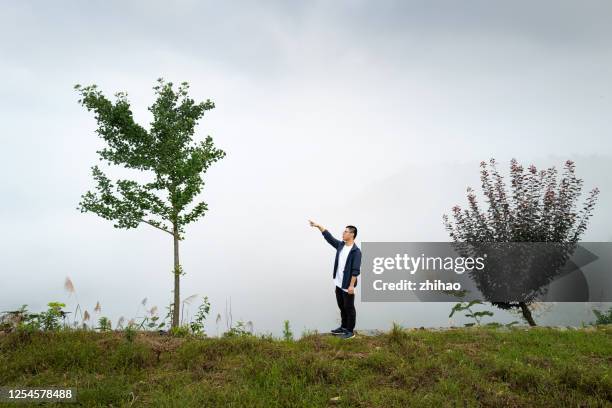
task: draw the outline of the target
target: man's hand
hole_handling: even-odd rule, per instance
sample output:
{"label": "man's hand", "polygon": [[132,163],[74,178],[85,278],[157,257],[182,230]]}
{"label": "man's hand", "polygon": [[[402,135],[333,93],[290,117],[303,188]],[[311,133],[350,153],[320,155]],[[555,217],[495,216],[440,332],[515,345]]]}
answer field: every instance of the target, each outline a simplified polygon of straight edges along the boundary
{"label": "man's hand", "polygon": [[317,228],[322,232],[326,229],[319,224],[311,220],[309,220],[310,225]]}
{"label": "man's hand", "polygon": [[353,295],[354,293],[354,288],[356,283],[357,277],[355,276],[351,276],[351,280],[350,280],[348,289],[347,289],[349,294]]}

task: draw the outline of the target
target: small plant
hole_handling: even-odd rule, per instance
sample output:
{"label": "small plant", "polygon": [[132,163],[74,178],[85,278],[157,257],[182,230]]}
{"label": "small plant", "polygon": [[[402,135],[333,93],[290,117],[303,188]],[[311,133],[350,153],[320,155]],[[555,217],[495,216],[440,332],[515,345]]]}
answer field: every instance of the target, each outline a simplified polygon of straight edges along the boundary
{"label": "small plant", "polygon": [[156,322],[159,320],[159,316],[154,315],[153,317],[152,315],[147,324],[147,328],[150,329],[154,329],[158,327],[160,325]]}
{"label": "small plant", "polygon": [[210,303],[207,296],[204,296],[201,305],[199,306],[194,319],[190,324],[191,332],[194,334],[199,335],[204,334],[204,323],[210,311]]}
{"label": "small plant", "polygon": [[490,311],[480,311],[476,312],[471,309],[476,304],[482,305],[484,303],[479,300],[473,300],[469,302],[460,302],[456,304],[452,309],[450,315],[449,313],[449,318],[453,316],[455,312],[467,310],[469,312],[464,315],[467,317],[472,318],[476,321],[468,323],[464,323],[466,327],[477,326],[481,326],[481,321],[484,316],[493,316],[493,313]]}
{"label": "small plant", "polygon": [[289,341],[293,340],[293,333],[291,330],[289,320],[285,320],[284,323],[283,333],[283,337],[285,341]]}
{"label": "small plant", "polygon": [[307,328],[303,330],[301,334],[301,338],[306,338],[315,336],[315,337],[319,335],[319,331],[316,329],[311,329]]}
{"label": "small plant", "polygon": [[29,313],[27,309],[27,305],[23,304],[18,310],[3,312],[0,316],[0,331],[9,332],[16,330],[40,330],[40,323],[38,314]]}
{"label": "small plant", "polygon": [[263,333],[258,336],[260,339],[270,341],[274,341],[275,339],[273,334],[269,332],[267,333]]}
{"label": "small plant", "polygon": [[404,328],[398,323],[394,321],[392,324],[392,327],[389,333],[389,340],[391,343],[395,343],[402,344],[408,338],[408,334]]}
{"label": "small plant", "polygon": [[98,329],[102,332],[112,331],[112,326],[111,322],[109,318],[103,316],[99,318],[98,323]]}
{"label": "small plant", "polygon": [[190,335],[190,327],[187,325],[180,325],[182,326],[171,327],[170,330],[170,335],[177,337],[186,337]]}
{"label": "small plant", "polygon": [[603,312],[599,310],[595,309],[593,309],[593,313],[594,313],[596,317],[596,321],[593,323],[596,325],[612,324],[612,308],[611,306],[607,312]]}
{"label": "small plant", "polygon": [[38,318],[40,322],[40,326],[43,330],[50,331],[58,330],[61,326],[60,319],[64,322],[67,314],[63,309],[66,305],[60,302],[49,302],[47,311],[43,312],[38,315]]}
{"label": "small plant", "polygon": [[170,323],[173,317],[173,303],[170,303],[166,308],[167,312],[166,315],[161,323],[159,323],[158,328],[158,329],[163,330],[166,326],[170,327],[171,325]]}
{"label": "small plant", "polygon": [[143,317],[141,322],[138,326],[139,329],[144,330],[152,330],[157,329],[163,327],[166,323],[158,323],[160,317],[156,314],[158,309],[157,306],[153,306],[151,309],[146,311],[146,315]]}
{"label": "small plant", "polygon": [[0,317],[0,331],[11,331],[15,330],[36,331],[42,330],[47,331],[54,331],[58,330],[62,327],[67,328],[66,318],[68,313],[62,309],[67,305],[60,302],[49,302],[47,310],[40,313],[29,313],[27,309],[27,305],[23,305],[19,310],[4,312]]}
{"label": "small plant", "polygon": [[249,336],[253,334],[249,331],[245,323],[241,321],[238,321],[235,326],[231,327],[227,332],[223,333],[223,337],[245,336]]}
{"label": "small plant", "polygon": [[131,343],[134,339],[136,335],[136,330],[133,325],[129,325],[129,323],[124,330],[124,334],[127,341]]}

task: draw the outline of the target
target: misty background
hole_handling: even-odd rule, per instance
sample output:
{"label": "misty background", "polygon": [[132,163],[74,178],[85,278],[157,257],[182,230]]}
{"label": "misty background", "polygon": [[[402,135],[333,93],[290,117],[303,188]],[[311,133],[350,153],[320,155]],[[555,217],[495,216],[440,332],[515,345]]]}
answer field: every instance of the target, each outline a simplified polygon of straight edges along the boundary
{"label": "misty background", "polygon": [[[357,246],[363,241],[449,241],[441,219],[456,204],[466,206],[466,186],[480,190],[479,162],[494,157],[505,175],[511,158],[543,168],[575,160],[578,177],[584,179],[583,196],[595,186],[602,191],[583,241],[612,241],[612,137],[612,48],[611,3],[606,1],[418,2],[391,1],[235,2],[61,2],[5,1],[0,12],[0,198],[0,280],[0,312],[27,304],[31,310],[41,311],[49,301],[64,301],[72,311],[77,302],[91,313],[97,301],[115,326],[118,318],[142,316],[141,300],[145,297],[164,314],[172,296],[172,237],[145,224],[130,230],[113,229],[112,222],[76,209],[82,193],[94,188],[90,167],[98,162],[97,150],[102,147],[93,113],[78,104],[74,84],[96,84],[107,98],[126,90],[137,122],[148,128],[156,78],[190,83],[190,97],[198,101],[210,98],[217,107],[206,114],[196,129],[196,141],[209,134],[228,156],[208,169],[202,197],[210,209],[201,220],[187,227],[186,240],[181,243],[182,296],[208,295],[213,307],[205,330],[216,335],[215,316],[223,315],[219,330],[226,330],[226,304],[231,303],[233,321],[252,321],[255,332],[280,334],[283,320],[289,320],[296,334],[306,329],[329,330],[339,322],[332,278],[334,251],[307,219],[321,223],[339,239],[345,224],[358,226]],[[468,320],[448,318],[452,303],[361,303],[357,286],[357,329],[388,329],[394,321],[410,327],[459,325]],[[542,324],[576,324],[594,319],[590,304],[553,304],[535,320]],[[520,320],[494,308],[494,321]],[[66,276],[73,280],[77,297],[63,290]]]}

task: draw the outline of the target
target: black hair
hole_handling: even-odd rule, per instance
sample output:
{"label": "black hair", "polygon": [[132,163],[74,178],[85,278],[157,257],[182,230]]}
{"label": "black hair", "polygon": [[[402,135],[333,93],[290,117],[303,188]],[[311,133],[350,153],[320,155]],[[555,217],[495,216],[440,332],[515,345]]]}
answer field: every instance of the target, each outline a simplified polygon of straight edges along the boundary
{"label": "black hair", "polygon": [[354,236],[353,238],[355,239],[357,235],[357,229],[356,227],[352,225],[349,225],[345,227],[348,228],[350,232],[351,232],[355,235]]}

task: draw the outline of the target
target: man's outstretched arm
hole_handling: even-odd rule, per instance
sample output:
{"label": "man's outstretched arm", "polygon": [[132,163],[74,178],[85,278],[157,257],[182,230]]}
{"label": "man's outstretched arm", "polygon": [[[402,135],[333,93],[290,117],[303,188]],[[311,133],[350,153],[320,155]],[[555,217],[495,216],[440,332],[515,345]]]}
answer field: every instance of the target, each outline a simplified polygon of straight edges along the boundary
{"label": "man's outstretched arm", "polygon": [[335,248],[337,248],[340,244],[342,242],[333,237],[329,231],[325,228],[319,224],[311,220],[309,220],[310,225],[319,229],[322,233],[327,242]]}

